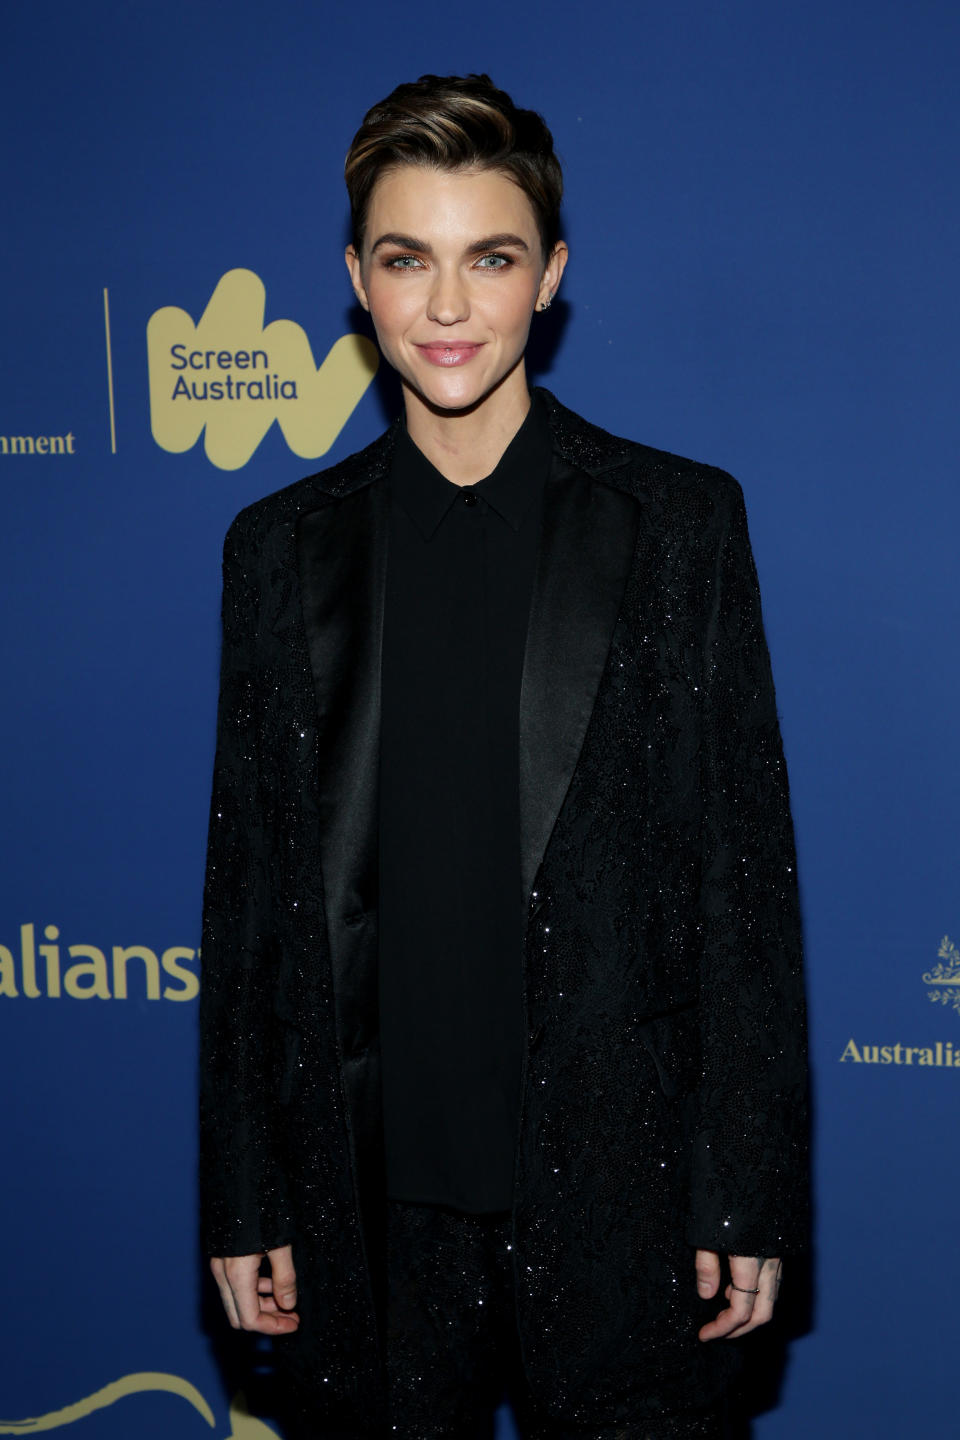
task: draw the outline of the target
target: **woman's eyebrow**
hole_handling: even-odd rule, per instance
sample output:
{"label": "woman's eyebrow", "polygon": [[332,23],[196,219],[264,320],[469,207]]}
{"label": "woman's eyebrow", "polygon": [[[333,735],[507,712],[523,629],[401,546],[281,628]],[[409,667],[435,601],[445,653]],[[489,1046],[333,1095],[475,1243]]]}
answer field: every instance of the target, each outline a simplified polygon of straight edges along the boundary
{"label": "woman's eyebrow", "polygon": [[[514,247],[526,251],[530,250],[527,242],[519,235],[509,232],[505,232],[484,237],[472,243],[466,247],[465,253],[470,254],[478,253],[494,248]],[[391,244],[403,249],[425,254],[433,254],[432,247],[425,241],[396,232],[387,232],[378,237],[371,248],[371,254],[384,244]]]}

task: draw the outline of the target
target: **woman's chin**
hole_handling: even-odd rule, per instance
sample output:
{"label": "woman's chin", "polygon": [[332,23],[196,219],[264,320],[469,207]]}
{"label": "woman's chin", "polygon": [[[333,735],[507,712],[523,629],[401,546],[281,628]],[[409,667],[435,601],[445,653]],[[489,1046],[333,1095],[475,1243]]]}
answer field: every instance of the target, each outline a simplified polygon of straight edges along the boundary
{"label": "woman's chin", "polygon": [[448,371],[426,375],[419,373],[414,376],[405,376],[406,382],[424,403],[434,410],[454,413],[474,408],[497,389],[506,376],[500,375],[458,373]]}
{"label": "woman's chin", "polygon": [[483,399],[491,387],[480,384],[476,380],[470,381],[463,377],[451,377],[441,376],[437,378],[429,377],[413,382],[412,387],[424,403],[434,410],[455,412],[469,409]]}

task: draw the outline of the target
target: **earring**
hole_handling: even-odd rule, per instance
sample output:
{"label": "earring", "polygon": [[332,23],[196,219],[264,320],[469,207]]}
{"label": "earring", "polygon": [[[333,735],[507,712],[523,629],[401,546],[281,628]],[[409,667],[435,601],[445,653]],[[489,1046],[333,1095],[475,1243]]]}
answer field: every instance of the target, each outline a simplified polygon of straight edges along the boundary
{"label": "earring", "polygon": [[550,292],[547,300],[542,303],[540,307],[541,312],[548,309],[552,301],[553,296],[553,292]]}

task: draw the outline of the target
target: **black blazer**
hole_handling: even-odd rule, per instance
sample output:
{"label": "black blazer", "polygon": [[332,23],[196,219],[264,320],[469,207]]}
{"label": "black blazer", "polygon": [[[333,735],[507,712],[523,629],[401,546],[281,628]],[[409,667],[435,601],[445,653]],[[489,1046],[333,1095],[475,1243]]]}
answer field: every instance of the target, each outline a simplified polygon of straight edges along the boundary
{"label": "black blazer", "polygon": [[[528,905],[522,958],[527,1026],[513,1212],[518,1317],[529,1384],[544,1405],[571,1423],[600,1424],[714,1397],[725,1386],[735,1346],[698,1342],[695,1329],[719,1307],[696,1299],[691,1247],[761,1256],[798,1250],[806,1233],[805,1041],[797,878],[787,781],[742,492],[729,474],[603,432],[544,391],[554,442],[519,704],[522,882]],[[221,690],[202,935],[201,1170],[204,1245],[209,1255],[245,1254],[292,1240],[300,1281],[300,1330],[274,1350],[320,1435],[362,1424],[382,1428],[383,1186],[376,998],[378,678],[391,457],[398,421],[362,451],[243,510],[225,537]]]}

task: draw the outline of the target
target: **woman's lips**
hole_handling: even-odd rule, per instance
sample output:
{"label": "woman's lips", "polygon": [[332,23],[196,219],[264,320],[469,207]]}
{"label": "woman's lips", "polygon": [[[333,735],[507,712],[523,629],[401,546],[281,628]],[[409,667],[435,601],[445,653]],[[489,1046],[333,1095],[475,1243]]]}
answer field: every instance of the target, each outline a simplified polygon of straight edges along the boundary
{"label": "woman's lips", "polygon": [[481,344],[451,342],[450,344],[442,343],[423,344],[417,347],[429,362],[444,367],[461,365],[471,359],[481,348]]}

